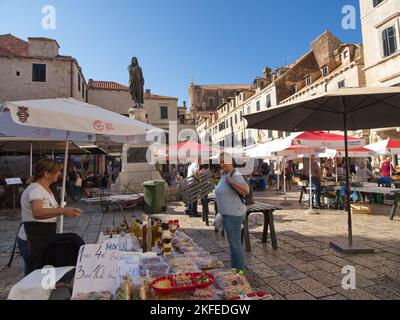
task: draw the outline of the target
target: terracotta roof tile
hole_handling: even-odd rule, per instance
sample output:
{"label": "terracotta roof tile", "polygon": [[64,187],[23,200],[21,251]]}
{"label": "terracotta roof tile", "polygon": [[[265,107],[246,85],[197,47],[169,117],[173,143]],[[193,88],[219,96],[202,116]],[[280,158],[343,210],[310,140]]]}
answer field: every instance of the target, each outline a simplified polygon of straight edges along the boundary
{"label": "terracotta roof tile", "polygon": [[[93,89],[114,90],[125,91],[129,91],[129,88],[126,86],[115,82],[105,81],[96,81],[91,79],[88,84],[89,88]],[[144,95],[144,99],[151,100],[178,100],[178,98],[171,97],[165,96],[157,95],[150,93],[145,92]]]}
{"label": "terracotta roof tile", "polygon": [[57,45],[60,49],[60,47],[57,41],[54,39],[43,37],[29,37],[28,40],[46,41],[52,41],[56,42]]}
{"label": "terracotta roof tile", "polygon": [[10,34],[6,34],[4,35],[0,35],[0,55],[10,56],[25,57],[29,56],[28,44],[29,43],[16,37]]}
{"label": "terracotta roof tile", "polygon": [[178,100],[178,98],[166,96],[157,95],[149,93],[145,93],[144,95],[144,99],[159,100]]}
{"label": "terracotta roof tile", "polygon": [[98,81],[90,80],[88,86],[92,89],[100,89],[113,90],[128,91],[128,87],[115,82],[103,81]]}

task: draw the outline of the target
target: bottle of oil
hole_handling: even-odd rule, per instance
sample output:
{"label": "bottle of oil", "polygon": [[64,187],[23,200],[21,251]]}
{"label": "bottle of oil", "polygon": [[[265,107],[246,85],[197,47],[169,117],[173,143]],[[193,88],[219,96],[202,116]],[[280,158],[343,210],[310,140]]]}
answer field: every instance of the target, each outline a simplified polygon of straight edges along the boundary
{"label": "bottle of oil", "polygon": [[148,239],[147,234],[149,230],[148,229],[148,222],[147,220],[143,220],[142,226],[142,230],[141,235],[142,240],[141,245],[142,243],[142,248],[143,252],[147,252],[148,244],[147,246],[147,241]]}
{"label": "bottle of oil", "polygon": [[148,226],[146,237],[146,252],[148,252],[152,251],[152,243],[153,239],[152,234],[152,222],[153,222],[150,218],[148,221],[147,227]]}

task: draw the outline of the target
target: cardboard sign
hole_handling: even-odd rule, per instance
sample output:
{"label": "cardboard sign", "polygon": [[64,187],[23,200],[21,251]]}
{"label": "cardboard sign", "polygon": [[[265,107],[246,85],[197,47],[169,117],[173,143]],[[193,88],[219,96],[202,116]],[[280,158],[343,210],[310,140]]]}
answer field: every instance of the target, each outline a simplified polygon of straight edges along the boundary
{"label": "cardboard sign", "polygon": [[93,245],[88,245],[82,246],[79,252],[77,263],[72,298],[73,299],[79,294],[85,294],[93,292],[101,292],[108,291],[112,293],[115,293],[116,276],[118,257],[118,250],[112,250],[112,246],[97,244]]}
{"label": "cardboard sign", "polygon": [[21,178],[5,178],[6,184],[9,185],[19,185],[23,184]]}

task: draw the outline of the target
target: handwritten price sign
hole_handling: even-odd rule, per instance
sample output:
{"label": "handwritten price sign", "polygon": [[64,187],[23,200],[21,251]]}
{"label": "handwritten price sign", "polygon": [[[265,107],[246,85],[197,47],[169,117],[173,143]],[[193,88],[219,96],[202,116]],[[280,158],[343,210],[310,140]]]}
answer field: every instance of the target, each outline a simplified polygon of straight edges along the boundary
{"label": "handwritten price sign", "polygon": [[111,248],[105,244],[104,245],[98,244],[86,245],[81,247],[78,257],[76,268],[75,278],[72,299],[73,299],[79,294],[83,294],[93,292],[99,292],[108,291],[112,293],[115,292],[117,264],[118,260],[118,251]]}

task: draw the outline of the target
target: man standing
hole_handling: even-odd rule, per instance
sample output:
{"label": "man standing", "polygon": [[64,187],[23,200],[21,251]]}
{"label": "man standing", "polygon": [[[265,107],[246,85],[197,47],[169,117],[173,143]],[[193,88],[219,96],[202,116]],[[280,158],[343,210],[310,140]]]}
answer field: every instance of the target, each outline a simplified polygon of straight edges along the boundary
{"label": "man standing", "polygon": [[[314,155],[311,158],[311,165],[312,183],[312,187],[313,187],[315,191],[315,195],[316,205],[314,202],[314,204],[318,209],[321,208],[321,193],[322,189],[321,182],[321,171],[319,166]],[[304,159],[303,171],[302,173],[309,178],[309,164],[310,160],[308,159]]]}
{"label": "man standing", "polygon": [[[200,157],[198,161],[193,161],[188,168],[187,178],[194,177],[199,181],[200,180],[199,171],[200,171],[199,164],[201,160]],[[186,214],[191,216],[192,217],[199,217],[200,215],[198,214],[197,205],[197,201],[194,202],[189,204],[185,212]]]}

